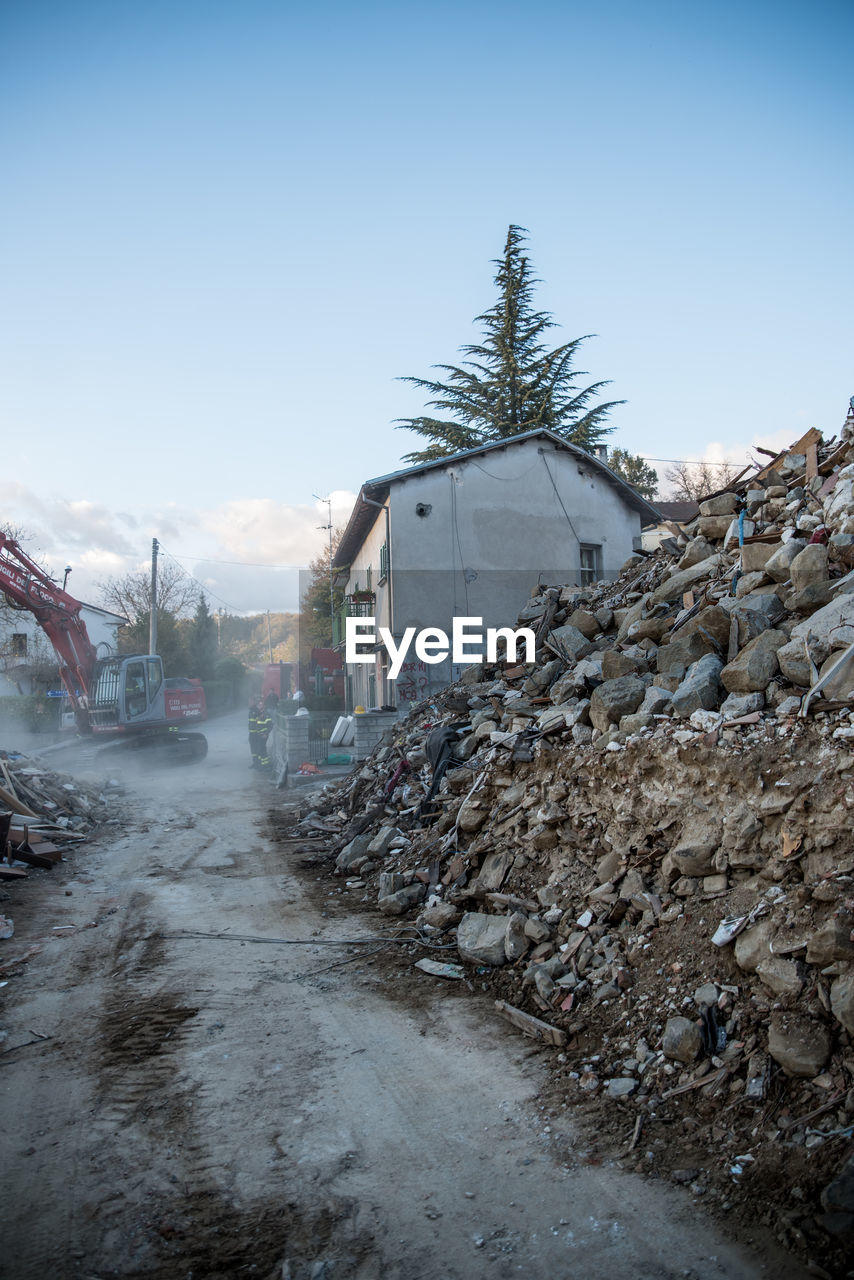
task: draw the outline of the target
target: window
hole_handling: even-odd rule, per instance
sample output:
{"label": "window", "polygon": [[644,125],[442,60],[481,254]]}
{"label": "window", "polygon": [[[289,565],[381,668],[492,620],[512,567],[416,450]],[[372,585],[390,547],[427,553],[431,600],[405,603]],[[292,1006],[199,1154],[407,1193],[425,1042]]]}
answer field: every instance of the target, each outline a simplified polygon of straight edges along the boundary
{"label": "window", "polygon": [[16,657],[26,657],[27,653],[27,642],[28,638],[25,633],[13,633],[10,638],[10,648],[11,656]]}
{"label": "window", "polygon": [[601,578],[601,546],[592,544],[580,544],[580,585],[585,586],[590,585]]}
{"label": "window", "polygon": [[372,567],[368,566],[366,570],[366,591],[372,591]]}
{"label": "window", "polygon": [[384,542],[380,548],[379,582],[383,582],[387,579],[389,571],[389,554],[388,543]]}
{"label": "window", "polygon": [[[163,678],[161,661],[159,657],[151,657],[146,660],[148,676],[149,699],[153,699],[158,692]],[[186,682],[192,688],[189,681]]]}
{"label": "window", "polygon": [[144,714],[147,706],[145,674],[143,661],[134,661],[127,664],[125,676],[125,706],[128,719]]}

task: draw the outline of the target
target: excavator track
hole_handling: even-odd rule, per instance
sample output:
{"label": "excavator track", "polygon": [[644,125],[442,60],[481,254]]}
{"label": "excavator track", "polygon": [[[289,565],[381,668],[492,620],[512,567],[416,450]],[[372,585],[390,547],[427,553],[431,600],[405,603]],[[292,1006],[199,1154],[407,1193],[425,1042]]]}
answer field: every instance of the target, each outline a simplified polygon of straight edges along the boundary
{"label": "excavator track", "polygon": [[166,733],[128,737],[118,742],[111,742],[98,749],[96,757],[100,760],[126,757],[130,754],[139,754],[144,756],[145,763],[171,765],[197,763],[206,757],[208,749],[207,739],[202,733],[171,730]]}

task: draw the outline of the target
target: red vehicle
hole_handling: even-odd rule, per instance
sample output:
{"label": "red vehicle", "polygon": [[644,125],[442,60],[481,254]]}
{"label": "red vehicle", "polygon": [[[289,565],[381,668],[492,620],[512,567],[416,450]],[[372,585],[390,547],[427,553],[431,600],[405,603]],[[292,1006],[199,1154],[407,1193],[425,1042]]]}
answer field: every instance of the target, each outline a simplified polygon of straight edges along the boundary
{"label": "red vehicle", "polygon": [[61,680],[66,690],[81,733],[109,737],[136,747],[159,746],[174,748],[176,759],[201,759],[207,752],[207,741],[201,733],[186,732],[185,725],[206,719],[205,695],[200,683],[188,680],[164,680],[162,661],[158,655],[127,655],[98,658],[80,614],[83,605],[52,580],[23,551],[15,540],[0,532],[0,588],[13,607],[31,612],[50,640],[58,658]]}

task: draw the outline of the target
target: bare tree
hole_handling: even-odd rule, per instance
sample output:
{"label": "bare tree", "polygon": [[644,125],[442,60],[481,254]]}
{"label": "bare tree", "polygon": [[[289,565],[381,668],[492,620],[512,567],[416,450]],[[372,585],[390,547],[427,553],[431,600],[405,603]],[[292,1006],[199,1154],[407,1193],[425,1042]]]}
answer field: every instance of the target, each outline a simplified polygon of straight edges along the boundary
{"label": "bare tree", "polygon": [[680,462],[669,468],[665,473],[665,479],[670,489],[670,497],[674,500],[699,501],[710,494],[726,488],[738,475],[740,469],[732,463],[724,462],[715,464],[707,462],[695,463]]}
{"label": "bare tree", "polygon": [[[131,624],[136,624],[149,615],[151,600],[151,587],[150,574],[146,571],[138,571],[119,578],[110,578],[97,584],[100,603],[106,608],[127,618]],[[190,616],[195,610],[199,599],[200,587],[177,566],[162,560],[158,566],[157,583],[157,608],[178,618]]]}

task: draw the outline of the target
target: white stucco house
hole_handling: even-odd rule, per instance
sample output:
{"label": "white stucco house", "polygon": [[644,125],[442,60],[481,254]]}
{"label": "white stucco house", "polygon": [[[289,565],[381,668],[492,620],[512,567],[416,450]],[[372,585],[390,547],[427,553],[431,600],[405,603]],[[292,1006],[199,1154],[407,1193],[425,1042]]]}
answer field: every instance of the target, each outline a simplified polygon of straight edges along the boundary
{"label": "white stucco house", "polygon": [[[657,510],[597,457],[542,428],[432,462],[421,464],[367,481],[361,489],[332,564],[345,585],[344,615],[372,616],[399,641],[407,627],[437,627],[450,632],[454,616],[481,617],[484,627],[512,626],[521,607],[537,583],[582,585],[615,576],[626,559],[640,547],[641,527],[659,520]],[[388,649],[378,642],[373,662],[347,665],[347,707],[395,706],[402,712],[459,676],[451,661],[429,665],[410,653],[396,682],[390,679]],[[335,642],[343,642],[345,617],[341,616]]]}
{"label": "white stucco house", "polygon": [[[58,665],[52,644],[31,613],[4,605],[0,610],[0,696],[26,695],[44,691],[38,685],[38,674],[49,667]],[[81,610],[81,617],[86,626],[89,637],[100,657],[116,652],[118,628],[128,623],[125,618],[97,606],[84,603]],[[62,690],[57,677],[55,691]]]}

